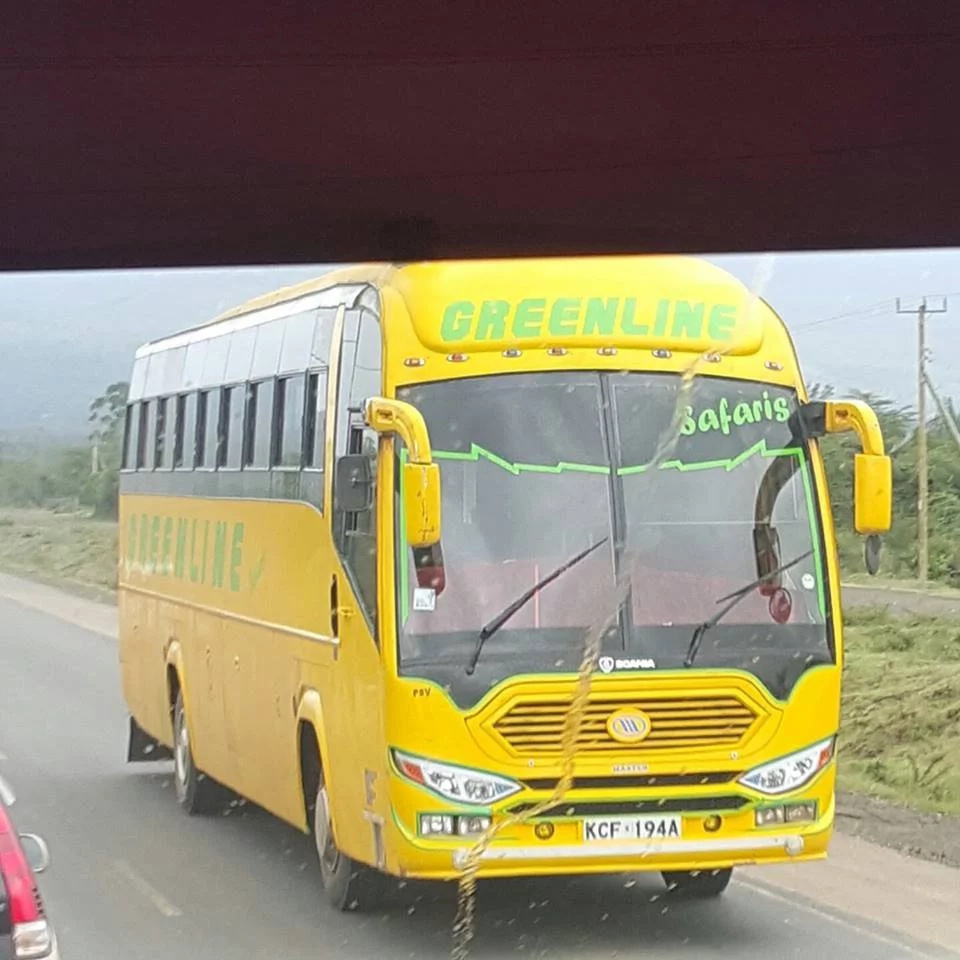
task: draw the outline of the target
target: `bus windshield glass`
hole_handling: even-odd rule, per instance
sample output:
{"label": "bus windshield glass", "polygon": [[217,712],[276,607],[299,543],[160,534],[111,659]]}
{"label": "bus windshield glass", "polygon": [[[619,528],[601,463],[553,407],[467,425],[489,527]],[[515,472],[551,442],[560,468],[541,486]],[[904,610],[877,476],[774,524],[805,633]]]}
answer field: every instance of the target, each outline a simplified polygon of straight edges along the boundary
{"label": "bus windshield glass", "polygon": [[[808,555],[778,576],[780,589],[756,588],[703,636],[692,669],[739,669],[751,672],[777,697],[785,697],[807,667],[833,661],[820,526],[806,446],[794,432],[797,397],[791,389],[748,381],[698,375],[687,387],[678,374],[558,372],[499,375],[415,385],[397,392],[424,414],[442,477],[444,588],[439,592],[417,583],[412,553],[397,527],[399,653],[400,673],[440,682],[460,705],[475,703],[490,687],[511,675],[576,672],[590,626],[607,621],[598,668],[609,673],[683,668],[694,629],[723,606],[717,602],[793,557]],[[536,594],[486,641],[473,674],[466,671],[481,628],[553,569],[600,540],[605,543]],[[757,562],[764,550],[771,551],[766,569]]]}

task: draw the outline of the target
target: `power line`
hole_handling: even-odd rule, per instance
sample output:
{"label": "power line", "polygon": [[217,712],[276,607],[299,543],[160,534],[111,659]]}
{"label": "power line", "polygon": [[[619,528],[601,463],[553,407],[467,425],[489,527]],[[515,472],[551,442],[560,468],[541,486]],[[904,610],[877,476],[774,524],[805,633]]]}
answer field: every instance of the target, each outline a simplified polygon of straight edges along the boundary
{"label": "power line", "polygon": [[803,330],[844,319],[858,317],[878,316],[887,311],[893,309],[894,304],[893,300],[885,300],[860,308],[817,319],[807,323],[796,325],[795,330]]}

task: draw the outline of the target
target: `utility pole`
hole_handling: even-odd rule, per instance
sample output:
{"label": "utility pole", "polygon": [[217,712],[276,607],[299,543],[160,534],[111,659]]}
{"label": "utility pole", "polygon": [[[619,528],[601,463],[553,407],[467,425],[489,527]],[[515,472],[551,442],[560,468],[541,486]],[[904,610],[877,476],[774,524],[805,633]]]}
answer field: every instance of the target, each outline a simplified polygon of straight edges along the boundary
{"label": "utility pole", "polygon": [[951,413],[941,399],[928,375],[925,379],[926,385],[937,406],[939,412],[944,422],[958,447],[960,449],[960,432]]}
{"label": "utility pole", "polygon": [[918,531],[918,579],[925,584],[928,579],[929,566],[927,497],[928,493],[928,469],[925,397],[927,377],[926,372],[927,351],[925,341],[925,323],[928,315],[947,312],[946,298],[942,298],[942,305],[938,308],[930,308],[925,297],[915,309],[907,309],[902,307],[900,298],[897,298],[897,313],[902,314],[916,314],[918,325],[918,425],[917,440],[918,446],[917,469],[918,488],[917,503]]}

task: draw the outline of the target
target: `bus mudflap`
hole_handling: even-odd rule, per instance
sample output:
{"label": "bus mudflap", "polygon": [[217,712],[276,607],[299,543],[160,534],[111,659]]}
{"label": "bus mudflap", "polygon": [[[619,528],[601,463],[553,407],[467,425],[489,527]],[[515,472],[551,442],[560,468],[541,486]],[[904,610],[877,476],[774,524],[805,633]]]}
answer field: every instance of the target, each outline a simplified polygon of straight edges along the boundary
{"label": "bus mudflap", "polygon": [[129,719],[129,730],[127,762],[152,762],[172,759],[172,751],[144,731],[131,715]]}

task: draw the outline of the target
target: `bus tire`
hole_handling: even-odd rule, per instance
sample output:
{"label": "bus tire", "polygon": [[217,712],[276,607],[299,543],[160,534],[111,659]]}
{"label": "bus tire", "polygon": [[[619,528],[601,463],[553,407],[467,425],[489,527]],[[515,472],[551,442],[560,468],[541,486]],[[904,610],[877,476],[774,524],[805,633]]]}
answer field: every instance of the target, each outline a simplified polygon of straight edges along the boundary
{"label": "bus tire", "polygon": [[708,869],[696,871],[663,871],[662,876],[670,892],[675,896],[690,899],[706,899],[720,896],[726,890],[732,875],[732,868],[714,870]]}
{"label": "bus tire", "polygon": [[181,808],[189,815],[197,815],[214,811],[221,802],[221,795],[218,784],[197,769],[194,763],[182,691],[178,689],[173,710],[174,760],[174,782],[176,799]]}
{"label": "bus tire", "polygon": [[338,911],[364,911],[376,905],[380,900],[383,890],[383,875],[373,869],[355,861],[337,848],[333,833],[329,797],[321,772],[314,813],[313,833],[320,867],[321,882],[326,900]]}

